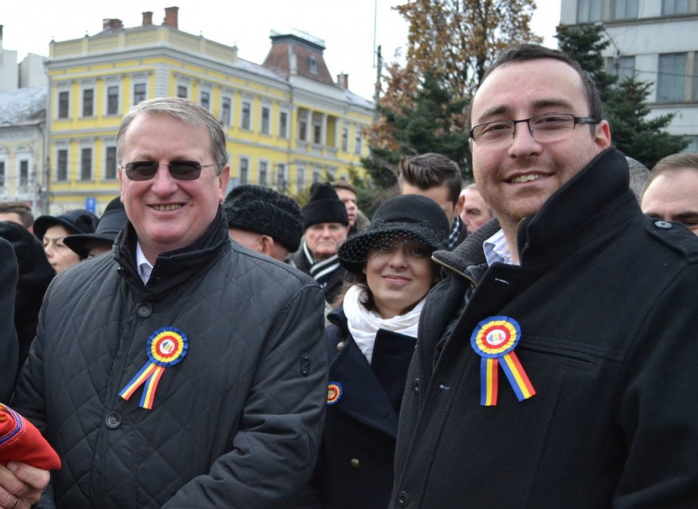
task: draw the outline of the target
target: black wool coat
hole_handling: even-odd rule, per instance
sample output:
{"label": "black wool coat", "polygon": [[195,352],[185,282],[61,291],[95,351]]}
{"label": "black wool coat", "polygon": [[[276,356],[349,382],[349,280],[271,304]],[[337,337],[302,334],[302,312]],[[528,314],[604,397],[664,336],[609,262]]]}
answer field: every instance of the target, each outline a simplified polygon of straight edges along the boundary
{"label": "black wool coat", "polygon": [[[417,350],[410,368],[408,385],[418,385],[418,391],[405,391],[396,454],[396,481],[390,508],[432,509],[581,509],[698,508],[698,302],[698,238],[682,226],[644,217],[628,185],[627,162],[613,147],[599,154],[589,165],[556,192],[536,215],[521,222],[516,233],[521,265],[485,264],[481,242],[495,231],[478,231],[452,253],[439,252],[434,256],[445,268],[446,278],[430,293],[421,317]],[[480,406],[480,357],[474,352],[469,339],[481,320],[501,315],[515,319],[521,326],[521,339],[515,351],[537,394],[519,403],[505,376],[500,373],[497,406]]]}
{"label": "black wool coat", "polygon": [[16,331],[14,325],[14,308],[18,275],[17,260],[11,244],[4,239],[0,237],[0,403],[8,403],[13,390],[17,365],[18,348]]}
{"label": "black wool coat", "polygon": [[[63,468],[52,475],[53,498],[49,490],[39,506],[76,509],[227,508],[261,509],[287,507],[310,477],[319,446],[326,400],[327,360],[324,342],[324,304],[322,290],[309,278],[286,265],[241,247],[229,239],[226,222],[220,213],[205,233],[190,246],[159,255],[147,285],[138,276],[135,259],[136,233],[129,223],[118,236],[112,254],[84,261],[57,276],[49,288],[40,314],[38,330],[14,396],[14,407],[39,428],[62,459]],[[151,410],[138,406],[144,389],[141,385],[127,402],[119,394],[148,362],[148,338],[164,327],[175,327],[188,337],[188,352],[179,364],[164,369]]]}
{"label": "black wool coat", "polygon": [[317,463],[310,486],[311,496],[298,506],[303,508],[344,509],[384,509],[388,504],[393,482],[393,462],[399,412],[408,368],[416,342],[414,338],[386,330],[378,330],[371,365],[362,353],[349,332],[343,306],[328,314],[329,325],[326,332],[329,362],[329,384],[338,383],[342,388],[342,395],[336,403],[328,406],[323,437]]}
{"label": "black wool coat", "polygon": [[[325,301],[332,305],[340,294],[347,276],[346,270],[340,265],[331,275],[327,281],[323,289],[325,296]],[[310,265],[304,253],[302,248],[291,257],[297,269],[306,274],[310,275]]]}

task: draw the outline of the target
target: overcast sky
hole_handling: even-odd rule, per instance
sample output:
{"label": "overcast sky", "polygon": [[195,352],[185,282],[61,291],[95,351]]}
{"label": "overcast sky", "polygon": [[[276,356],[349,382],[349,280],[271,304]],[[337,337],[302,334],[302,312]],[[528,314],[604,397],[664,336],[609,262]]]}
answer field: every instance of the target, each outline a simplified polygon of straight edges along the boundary
{"label": "overcast sky", "polygon": [[[28,52],[48,56],[48,45],[52,38],[58,41],[80,38],[86,34],[93,35],[101,31],[103,18],[120,18],[126,27],[139,26],[142,20],[141,11],[153,11],[153,23],[160,24],[164,17],[164,8],[176,4],[179,8],[179,29],[228,45],[237,44],[240,57],[261,64],[270,48],[269,30],[283,31],[292,28],[300,29],[326,41],[325,59],[334,78],[340,72],[348,73],[351,90],[368,99],[372,97],[376,74],[373,64],[374,36],[374,19],[377,19],[376,44],[382,46],[384,59],[389,62],[395,60],[406,41],[407,27],[401,16],[391,8],[405,2],[398,0],[377,0],[377,10],[375,0],[258,0],[254,2],[235,0],[225,2],[210,0],[122,0],[112,3],[81,0],[3,0],[3,7],[0,11],[0,24],[4,25],[3,48],[18,51],[19,62]],[[560,16],[560,0],[538,0],[538,7],[533,22],[533,31],[545,37],[544,44],[556,48],[556,40],[552,37]]]}

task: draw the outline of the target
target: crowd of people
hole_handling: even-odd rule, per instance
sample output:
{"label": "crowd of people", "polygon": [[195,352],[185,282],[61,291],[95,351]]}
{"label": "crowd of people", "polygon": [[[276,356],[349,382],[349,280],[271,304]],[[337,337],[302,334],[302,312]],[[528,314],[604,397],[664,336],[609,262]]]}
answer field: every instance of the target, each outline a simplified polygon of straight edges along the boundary
{"label": "crowd of people", "polygon": [[[530,44],[504,51],[486,73],[466,112],[475,183],[463,182],[458,164],[435,152],[402,157],[396,196],[383,202],[369,219],[358,207],[356,188],[345,182],[316,183],[302,208],[291,198],[261,186],[239,185],[226,195],[230,174],[225,134],[211,113],[184,98],[157,98],[135,105],[122,120],[117,140],[120,192],[99,218],[84,209],[34,219],[26,203],[0,203],[0,404],[0,422],[16,415],[17,425],[0,438],[0,508],[381,508],[698,508],[698,342],[694,341],[698,266],[698,154],[676,154],[661,160],[651,172],[615,149],[597,90],[575,61],[556,51]],[[21,440],[20,427],[36,427],[63,465],[50,471],[18,453],[4,462],[3,447]]]}

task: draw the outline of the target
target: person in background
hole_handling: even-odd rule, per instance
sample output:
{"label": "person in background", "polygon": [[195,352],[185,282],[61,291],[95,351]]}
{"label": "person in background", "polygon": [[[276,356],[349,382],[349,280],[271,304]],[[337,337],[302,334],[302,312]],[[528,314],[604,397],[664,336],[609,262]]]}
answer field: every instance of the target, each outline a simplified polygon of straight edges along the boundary
{"label": "person in background", "polygon": [[128,220],[124,206],[119,196],[110,202],[105,209],[101,217],[94,233],[75,234],[64,238],[64,244],[74,252],[82,259],[88,259],[111,251],[115,240],[117,236]]}
{"label": "person in background", "polygon": [[0,236],[9,242],[13,248],[18,262],[18,280],[16,288],[15,301],[14,323],[18,340],[18,367],[17,376],[27,357],[31,343],[35,339],[39,313],[46,290],[56,274],[48,260],[42,245],[33,234],[24,227],[16,223],[5,221],[0,221]]}
{"label": "person in background", "polygon": [[337,193],[338,197],[346,205],[350,229],[348,236],[350,237],[367,229],[371,222],[358,207],[356,187],[344,181],[334,181],[330,183]]}
{"label": "person in background", "polygon": [[[17,259],[10,243],[4,239],[0,237],[0,363],[0,403],[7,403],[12,395],[17,367],[18,348],[16,331],[14,325],[14,315],[15,293],[18,276]],[[5,501],[0,493],[0,507],[4,504],[11,505],[12,498],[5,496]],[[0,476],[4,467],[0,465]]]}
{"label": "person in background", "polygon": [[443,155],[434,153],[427,153],[422,155],[412,156],[403,156],[400,162],[400,173],[398,179],[399,190],[401,195],[412,194],[425,196],[434,200],[442,208],[448,219],[451,230],[448,241],[448,249],[452,250],[466,238],[467,232],[459,216],[462,209],[462,200],[460,196],[462,184],[461,172],[457,164]]}
{"label": "person in background", "polygon": [[57,216],[44,215],[37,218],[34,223],[34,235],[42,242],[48,259],[51,265],[58,274],[78,263],[82,258],[65,245],[64,240],[67,236],[74,234],[90,234],[94,233],[99,220],[94,214],[86,210],[76,209]]}
{"label": "person in background", "polygon": [[293,256],[292,260],[298,269],[314,278],[324,290],[326,302],[330,304],[335,301],[341,290],[344,280],[345,271],[339,262],[337,255],[338,248],[347,238],[349,227],[347,210],[344,204],[340,201],[336,192],[329,183],[316,183],[311,188],[311,195],[310,200],[302,210],[305,232],[305,236],[299,251]]}
{"label": "person in background", "polygon": [[387,507],[393,483],[393,461],[400,409],[408,368],[415,347],[420,314],[426,295],[438,279],[439,271],[431,259],[432,251],[445,247],[449,229],[448,219],[436,202],[423,196],[405,195],[387,200],[378,208],[368,229],[350,238],[340,247],[338,255],[342,266],[354,276],[354,281],[346,286],[340,305],[328,315],[327,341],[330,361],[328,407],[320,453],[306,501],[298,506],[340,509],[382,509]]}
{"label": "person in background", "polygon": [[659,161],[652,171],[642,191],[641,200],[641,207],[643,212],[653,218],[665,221],[679,222],[698,236],[698,154],[692,153],[681,153],[666,157]]}
{"label": "person in background", "polygon": [[29,232],[33,233],[33,228],[34,218],[29,206],[23,202],[14,201],[0,203],[0,221],[9,221],[20,225],[27,229]]}
{"label": "person in background", "polygon": [[469,236],[483,225],[492,219],[492,213],[477,189],[476,183],[471,183],[464,188],[461,192],[462,208],[460,217],[466,227],[467,233]]}
{"label": "person in background", "polygon": [[302,213],[300,208],[294,200],[271,189],[254,185],[242,185],[233,189],[227,196],[224,203],[224,209],[228,224],[228,231],[231,238],[246,247],[282,262],[286,261],[290,253],[295,253],[298,249],[303,232]]}

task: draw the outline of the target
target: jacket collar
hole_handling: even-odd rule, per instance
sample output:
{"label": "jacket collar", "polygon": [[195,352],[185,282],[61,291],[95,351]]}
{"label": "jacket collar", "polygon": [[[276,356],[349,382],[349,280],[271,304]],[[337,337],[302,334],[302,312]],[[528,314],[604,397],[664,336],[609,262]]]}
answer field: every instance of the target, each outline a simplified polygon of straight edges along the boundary
{"label": "jacket collar", "polygon": [[129,285],[139,292],[144,291],[147,296],[158,296],[178,286],[210,268],[210,264],[215,258],[230,249],[230,241],[227,228],[227,223],[219,207],[217,215],[204,233],[191,244],[183,248],[162,253],[158,256],[148,285],[144,286],[138,272],[136,262],[136,248],[137,234],[130,220],[117,236],[113,250],[113,257],[120,266],[120,272],[126,280]]}
{"label": "jacket collar", "polygon": [[[534,216],[523,219],[517,230],[517,242],[522,265],[544,263],[567,255],[586,242],[614,228],[629,217],[641,213],[635,197],[629,187],[629,177],[626,159],[619,151],[611,147],[601,152],[584,168],[551,196]],[[452,252],[438,251],[433,255],[436,260],[464,274],[469,266],[486,263],[482,243],[501,229],[498,221],[493,219],[470,236]]]}

